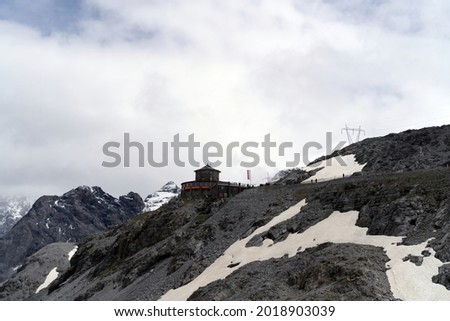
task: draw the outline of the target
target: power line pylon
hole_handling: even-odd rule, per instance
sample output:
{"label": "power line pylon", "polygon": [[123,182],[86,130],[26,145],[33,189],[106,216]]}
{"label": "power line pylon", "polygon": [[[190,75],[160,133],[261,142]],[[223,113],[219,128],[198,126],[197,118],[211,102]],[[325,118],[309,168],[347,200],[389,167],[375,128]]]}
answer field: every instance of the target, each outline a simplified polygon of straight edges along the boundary
{"label": "power line pylon", "polygon": [[[362,132],[365,136],[365,132],[359,125],[359,128],[350,128],[346,125],[345,124],[345,128],[342,128],[341,133],[344,131],[346,131],[348,141],[349,145],[360,141],[360,136]],[[357,136],[355,141],[354,142],[351,134],[350,134],[350,130],[354,136],[355,131],[356,133],[357,131]]]}

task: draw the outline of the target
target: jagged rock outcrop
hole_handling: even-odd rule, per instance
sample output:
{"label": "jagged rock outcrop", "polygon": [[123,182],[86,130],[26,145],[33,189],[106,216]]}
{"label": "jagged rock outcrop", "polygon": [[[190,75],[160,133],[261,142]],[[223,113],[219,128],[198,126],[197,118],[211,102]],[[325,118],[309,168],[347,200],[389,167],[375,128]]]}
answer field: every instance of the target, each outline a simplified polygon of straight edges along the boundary
{"label": "jagged rock outcrop", "polygon": [[13,273],[13,269],[23,264],[25,258],[34,253],[48,244],[56,242],[68,242],[75,243],[79,242],[85,237],[119,224],[141,212],[144,206],[142,199],[138,194],[131,192],[127,195],[116,198],[106,193],[99,187],[92,187],[82,186],[68,192],[61,196],[43,196],[36,201],[31,209],[0,241],[0,281],[4,281],[7,277]]}

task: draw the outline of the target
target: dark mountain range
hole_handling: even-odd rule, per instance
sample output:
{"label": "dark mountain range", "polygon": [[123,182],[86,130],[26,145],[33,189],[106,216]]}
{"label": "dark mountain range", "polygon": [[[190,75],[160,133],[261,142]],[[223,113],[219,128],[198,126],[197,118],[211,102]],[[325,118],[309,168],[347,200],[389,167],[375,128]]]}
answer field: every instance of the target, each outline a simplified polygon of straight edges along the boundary
{"label": "dark mountain range", "polygon": [[142,199],[137,193],[131,193],[118,199],[106,193],[100,187],[93,187],[81,186],[60,196],[43,196],[36,201],[31,209],[4,237],[0,238],[0,282],[4,280],[23,263],[26,258],[48,244],[56,242],[66,242],[77,243],[87,236],[119,224],[141,212],[144,206]]}

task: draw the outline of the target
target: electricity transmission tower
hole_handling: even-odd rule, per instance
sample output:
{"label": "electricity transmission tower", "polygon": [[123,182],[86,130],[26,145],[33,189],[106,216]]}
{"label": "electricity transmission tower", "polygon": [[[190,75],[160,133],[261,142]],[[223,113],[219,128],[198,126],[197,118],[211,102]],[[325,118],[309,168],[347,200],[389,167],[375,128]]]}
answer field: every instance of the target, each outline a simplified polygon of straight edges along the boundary
{"label": "electricity transmission tower", "polygon": [[267,175],[264,179],[263,177],[263,181],[266,180],[267,180],[267,184],[268,182],[269,184],[271,179],[268,172]]}
{"label": "electricity transmission tower", "polygon": [[[359,125],[359,128],[350,128],[346,125],[345,124],[345,128],[342,128],[341,133],[344,131],[346,131],[348,142],[349,144],[353,144],[354,143],[359,142],[361,133],[363,133],[365,136],[365,132]],[[354,136],[355,132],[357,132],[357,136],[355,141],[354,142],[351,134],[350,134],[350,130]]]}

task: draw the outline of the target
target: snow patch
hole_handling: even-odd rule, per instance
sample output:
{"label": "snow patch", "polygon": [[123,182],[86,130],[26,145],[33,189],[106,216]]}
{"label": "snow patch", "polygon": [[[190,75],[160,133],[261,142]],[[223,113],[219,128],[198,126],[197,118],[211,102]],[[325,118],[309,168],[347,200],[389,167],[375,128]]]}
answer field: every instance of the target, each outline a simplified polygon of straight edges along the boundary
{"label": "snow patch", "polygon": [[[391,260],[387,264],[388,268],[387,275],[391,286],[391,290],[396,298],[409,301],[427,301],[450,300],[450,292],[443,286],[432,282],[432,277],[439,273],[439,269],[444,263],[435,257],[435,251],[427,245],[430,239],[420,244],[412,246],[402,246],[386,248],[387,254]],[[420,256],[424,258],[421,266],[416,266],[414,263],[402,260],[409,255]],[[423,257],[422,251],[427,251],[432,254],[427,257]]]}
{"label": "snow patch", "polygon": [[54,203],[55,206],[65,209],[65,205],[64,204],[60,204],[59,201],[60,200],[56,200]]}
{"label": "snow patch", "polygon": [[94,193],[94,191],[92,187],[85,185],[83,185],[79,187],[80,189],[88,191],[92,193]]}
{"label": "snow patch", "polygon": [[[387,275],[393,294],[397,298],[405,300],[450,300],[450,293],[443,285],[432,283],[431,276],[438,274],[438,267],[444,263],[435,257],[432,249],[427,248],[427,242],[412,246],[398,245],[404,237],[398,237],[378,235],[367,235],[367,229],[356,226],[358,211],[342,212],[335,211],[327,218],[301,233],[289,234],[285,240],[275,244],[271,239],[266,239],[260,247],[246,247],[247,242],[255,236],[268,230],[273,226],[290,218],[299,213],[306,202],[302,201],[280,214],[264,226],[259,228],[249,236],[232,244],[216,261],[203,271],[199,276],[189,283],[179,288],[168,291],[160,300],[186,300],[198,289],[220,279],[224,279],[233,272],[251,262],[268,260],[274,258],[280,258],[286,255],[292,257],[308,248],[312,248],[324,243],[351,243],[363,245],[371,245],[384,248],[390,260],[387,264],[389,268]],[[421,253],[425,248],[433,255],[423,258],[423,264],[419,266],[407,261],[402,261],[408,254],[417,255]]]}
{"label": "snow patch", "polygon": [[54,267],[49,273],[46,278],[44,282],[38,287],[35,293],[37,294],[38,293],[42,290],[46,288],[57,278],[59,274],[57,271],[57,267]]}
{"label": "snow patch", "polygon": [[95,198],[99,204],[105,203],[105,200],[102,198],[98,196],[95,196]]}
{"label": "snow patch", "polygon": [[18,266],[12,268],[15,273],[20,267],[21,269],[22,265],[18,265]]}
{"label": "snow patch", "polygon": [[77,251],[78,250],[78,246],[75,246],[70,252],[69,250],[68,257],[69,262]]}
{"label": "snow patch", "polygon": [[[359,164],[356,160],[355,155],[346,155],[330,158],[332,159],[322,161],[320,165],[314,164],[314,166],[309,166],[302,168],[304,170],[308,172],[323,167],[314,175],[308,179],[302,183],[309,182],[311,179],[319,181],[325,181],[339,178],[350,176],[355,173],[361,172],[366,164]],[[340,164],[337,158],[340,158],[344,162],[345,166]],[[331,162],[330,166],[327,165],[327,162]]]}

